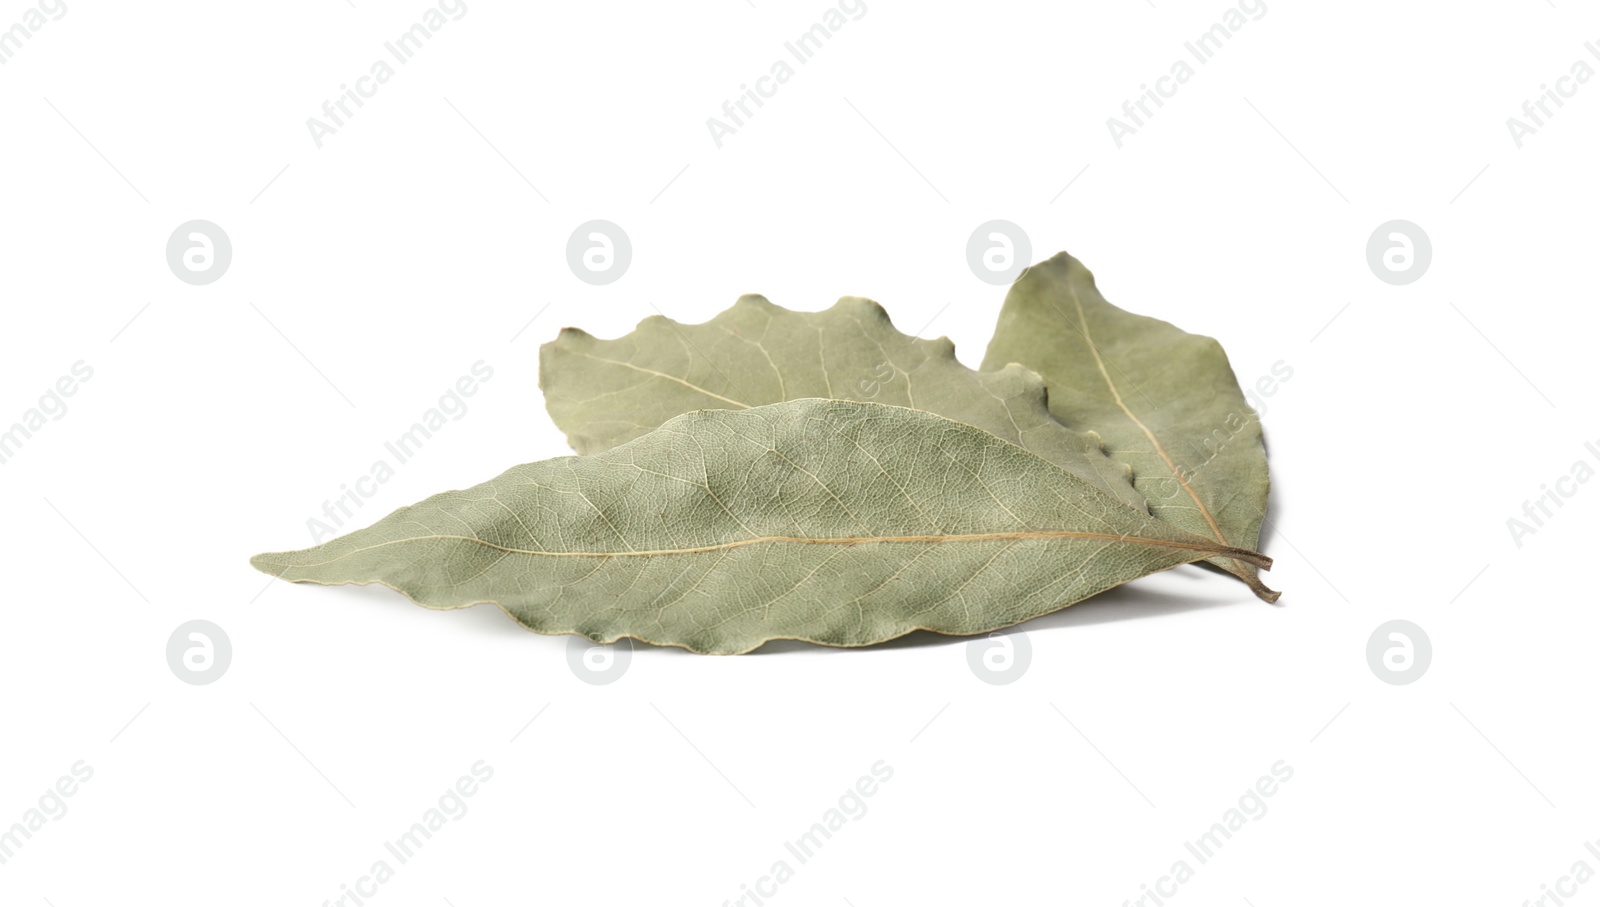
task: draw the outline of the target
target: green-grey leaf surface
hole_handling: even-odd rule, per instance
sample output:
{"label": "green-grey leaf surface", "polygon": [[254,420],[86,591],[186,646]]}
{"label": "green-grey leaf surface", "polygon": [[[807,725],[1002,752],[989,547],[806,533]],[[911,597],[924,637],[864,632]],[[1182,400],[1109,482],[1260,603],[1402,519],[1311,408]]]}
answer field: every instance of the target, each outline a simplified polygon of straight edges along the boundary
{"label": "green-grey leaf surface", "polygon": [[[1080,430],[1094,430],[1105,439],[1110,454],[1132,466],[1135,486],[1147,498],[1152,514],[1186,530],[1227,545],[1255,549],[1270,487],[1259,419],[1246,402],[1220,343],[1209,337],[1190,334],[1166,322],[1125,311],[1107,302],[1097,289],[1091,271],[1065,252],[1025,270],[1009,290],[983,363],[986,370],[1019,363],[1041,374],[1050,390],[1049,407],[1061,422]],[[1263,599],[1274,602],[1279,594],[1261,583],[1254,565],[1220,556],[1209,562],[1246,582]]]}
{"label": "green-grey leaf surface", "polygon": [[948,634],[980,634],[1047,613],[1146,574],[1221,553],[1269,564],[1261,555],[1221,546],[1122,504],[1032,453],[965,424],[903,407],[819,399],[803,399],[744,410],[696,411],[675,418],[648,435],[598,455],[566,457],[518,466],[488,482],[400,509],[373,525],[307,550],[255,556],[254,567],[287,580],[328,584],[385,584],[430,608],[451,609],[490,601],[537,633],[578,633],[601,643],[626,637],[708,653],[743,653],[780,637],[846,647],[873,644],[920,628]]}
{"label": "green-grey leaf surface", "polygon": [[809,397],[883,403],[926,410],[976,427],[1029,450],[1074,473],[1132,507],[1148,511],[1144,498],[1133,488],[1129,467],[1108,457],[1098,435],[1067,429],[1049,413],[1043,380],[1022,366],[979,372],[960,364],[949,339],[924,340],[898,332],[881,306],[863,297],[844,297],[828,310],[812,313],[791,311],[749,294],[707,322],[690,326],[656,315],[642,321],[632,333],[614,340],[601,340],[571,327],[541,348],[540,381],[550,415],[579,454],[595,454],[640,436],[676,415],[700,409],[739,409]]}

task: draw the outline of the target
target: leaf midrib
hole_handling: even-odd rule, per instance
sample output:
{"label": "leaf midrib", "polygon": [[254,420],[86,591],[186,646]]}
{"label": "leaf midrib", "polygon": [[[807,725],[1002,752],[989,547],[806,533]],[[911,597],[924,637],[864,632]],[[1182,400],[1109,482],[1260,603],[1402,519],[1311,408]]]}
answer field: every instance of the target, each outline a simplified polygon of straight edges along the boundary
{"label": "leaf midrib", "polygon": [[440,534],[412,536],[354,549],[328,561],[302,564],[271,562],[284,567],[309,568],[327,565],[364,552],[394,545],[436,540],[469,542],[509,554],[548,557],[597,558],[664,556],[722,551],[758,544],[786,544],[845,545],[883,543],[929,543],[1065,539],[1101,540],[1212,553],[1260,563],[1267,561],[1264,555],[1226,545],[1105,533],[1059,530],[1031,530],[1025,531],[965,534],[827,537],[761,536],[708,545],[683,548],[621,551],[553,551],[511,548],[469,536]]}
{"label": "leaf midrib", "polygon": [[1068,280],[1067,285],[1068,292],[1073,301],[1079,316],[1079,326],[1099,370],[1116,404],[1129,420],[1143,432],[1151,446],[1166,464],[1176,480],[1192,499],[1218,541],[1225,544],[1228,540],[1210,512],[1154,434],[1126,405],[1107,370],[1103,359],[1092,339],[1087,318],[1075,286]]}

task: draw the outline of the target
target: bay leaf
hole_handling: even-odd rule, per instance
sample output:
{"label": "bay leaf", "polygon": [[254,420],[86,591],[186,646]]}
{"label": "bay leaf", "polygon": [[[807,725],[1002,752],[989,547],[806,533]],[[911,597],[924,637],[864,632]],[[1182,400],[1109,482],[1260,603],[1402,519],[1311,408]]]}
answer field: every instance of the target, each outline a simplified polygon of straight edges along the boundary
{"label": "bay leaf", "polygon": [[[1027,268],[1010,287],[983,363],[985,370],[1019,363],[1041,374],[1050,390],[1049,409],[1063,424],[1081,431],[1093,430],[1104,438],[1112,456],[1132,466],[1135,487],[1146,497],[1154,516],[1225,545],[1255,549],[1269,493],[1268,468],[1259,419],[1246,402],[1222,346],[1212,338],[1188,333],[1165,321],[1134,314],[1110,304],[1097,289],[1092,272],[1065,252]],[[1262,599],[1274,602],[1280,594],[1264,586],[1253,564],[1219,555],[1208,562],[1242,580]]]}
{"label": "bay leaf", "polygon": [[607,341],[570,327],[540,349],[540,380],[549,413],[579,454],[595,454],[640,436],[680,413],[706,408],[739,409],[809,397],[845,399],[918,408],[971,425],[1030,450],[1143,512],[1149,508],[1133,486],[1129,467],[1108,457],[1097,434],[1067,429],[1049,413],[1043,379],[1022,365],[980,372],[961,365],[948,338],[920,339],[898,331],[880,304],[861,297],[844,297],[827,310],[813,313],[787,310],[758,295],[747,295],[704,324],[682,324],[658,315],[644,319],[631,334]]}
{"label": "bay leaf", "polygon": [[390,514],[373,525],[307,550],[257,555],[251,563],[263,572],[296,582],[387,585],[430,609],[450,609],[493,602],[530,630],[548,634],[577,633],[601,643],[630,638],[707,653],[744,653],[772,639],[795,639],[837,646],[866,646],[922,628],[945,634],[978,634],[1013,625],[1150,573],[1218,554],[1269,567],[1268,558],[1189,533],[1125,505],[1040,457],[969,425],[921,411],[881,404],[801,398],[758,408],[690,412],[608,452],[523,464],[480,486],[444,493]]}

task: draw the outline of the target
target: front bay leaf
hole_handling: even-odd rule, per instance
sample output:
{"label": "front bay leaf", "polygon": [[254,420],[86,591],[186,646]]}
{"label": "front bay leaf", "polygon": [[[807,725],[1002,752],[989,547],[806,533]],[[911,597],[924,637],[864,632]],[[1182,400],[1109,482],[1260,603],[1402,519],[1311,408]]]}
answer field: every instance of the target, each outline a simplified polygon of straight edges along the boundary
{"label": "front bay leaf", "polygon": [[676,417],[651,433],[596,456],[565,457],[519,466],[482,485],[441,494],[395,512],[373,525],[307,550],[256,556],[254,567],[287,580],[328,584],[384,584],[435,610],[493,602],[526,627],[545,634],[576,633],[602,643],[626,637],[708,653],[742,653],[781,637],[839,646],[870,645],[920,628],[948,634],[982,634],[1050,612],[1151,572],[1217,555],[1269,566],[1268,558],[1196,535],[1120,503],[1081,479],[1022,448],[965,424],[921,411],[889,405],[801,398],[751,409],[697,411]]}
{"label": "front bay leaf", "polygon": [[[1257,546],[1268,497],[1269,479],[1259,420],[1246,402],[1220,343],[1209,337],[1190,334],[1167,322],[1130,313],[1107,302],[1097,289],[1091,271],[1065,252],[1025,270],[1009,290],[984,361],[986,370],[1019,363],[1042,374],[1050,391],[1049,410],[1068,427],[1099,432],[1112,455],[1133,467],[1134,483],[1158,518],[1219,543],[1252,549]],[[1280,594],[1264,586],[1251,563],[1219,556],[1209,562],[1248,583],[1260,598],[1274,602]]]}
{"label": "front bay leaf", "polygon": [[540,380],[550,415],[579,454],[595,454],[640,436],[680,413],[701,409],[739,409],[809,397],[892,404],[925,410],[978,428],[1030,450],[1143,512],[1149,509],[1132,485],[1129,467],[1108,457],[1099,436],[1066,428],[1049,413],[1043,380],[1021,365],[979,373],[959,363],[949,339],[924,340],[899,332],[879,304],[861,297],[844,297],[824,312],[794,312],[750,294],[708,322],[690,325],[653,315],[624,337],[606,341],[569,327],[541,349]]}

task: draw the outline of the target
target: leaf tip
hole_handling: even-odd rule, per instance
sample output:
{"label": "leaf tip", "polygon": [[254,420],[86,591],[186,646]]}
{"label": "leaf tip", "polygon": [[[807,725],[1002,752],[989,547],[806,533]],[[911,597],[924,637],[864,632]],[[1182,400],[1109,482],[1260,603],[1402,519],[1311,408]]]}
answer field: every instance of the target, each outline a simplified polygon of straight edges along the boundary
{"label": "leaf tip", "polygon": [[272,553],[262,553],[252,556],[249,560],[251,566],[261,572],[275,577],[280,575],[285,564],[279,560],[273,560],[277,556]]}

